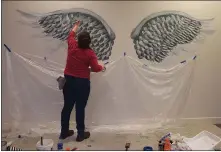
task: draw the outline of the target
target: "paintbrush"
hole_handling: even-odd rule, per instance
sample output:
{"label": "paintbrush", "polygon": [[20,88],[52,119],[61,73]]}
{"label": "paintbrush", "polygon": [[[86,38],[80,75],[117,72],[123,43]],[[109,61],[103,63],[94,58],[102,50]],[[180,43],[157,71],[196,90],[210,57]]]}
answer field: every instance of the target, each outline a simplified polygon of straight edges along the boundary
{"label": "paintbrush", "polygon": [[42,135],[40,141],[42,147],[43,145],[43,138]]}

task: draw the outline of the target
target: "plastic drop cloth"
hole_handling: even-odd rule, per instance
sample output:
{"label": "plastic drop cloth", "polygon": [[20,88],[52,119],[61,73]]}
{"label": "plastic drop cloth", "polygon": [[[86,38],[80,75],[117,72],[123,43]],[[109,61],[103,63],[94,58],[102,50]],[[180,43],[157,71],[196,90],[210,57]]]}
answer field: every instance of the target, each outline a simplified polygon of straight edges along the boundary
{"label": "plastic drop cloth", "polygon": [[[93,131],[121,130],[122,131],[139,131],[145,128],[154,128],[161,127],[164,122],[171,119],[175,119],[179,117],[186,102],[191,85],[194,66],[195,61],[191,58],[185,63],[181,63],[170,69],[162,69],[156,68],[142,64],[137,60],[129,56],[123,56],[114,61],[109,61],[106,72],[98,73],[92,73],[91,80],[91,92],[86,111],[86,121],[87,127]],[[55,62],[33,54],[10,52],[4,49],[2,52],[3,56],[2,60],[3,70],[3,98],[2,106],[3,111],[2,116],[3,122],[3,126],[7,124],[12,128],[23,132],[31,130],[39,133],[60,132],[60,116],[63,105],[63,97],[62,92],[58,90],[56,78],[63,75],[64,65]],[[71,125],[75,126],[75,111],[73,110],[71,118]]]}

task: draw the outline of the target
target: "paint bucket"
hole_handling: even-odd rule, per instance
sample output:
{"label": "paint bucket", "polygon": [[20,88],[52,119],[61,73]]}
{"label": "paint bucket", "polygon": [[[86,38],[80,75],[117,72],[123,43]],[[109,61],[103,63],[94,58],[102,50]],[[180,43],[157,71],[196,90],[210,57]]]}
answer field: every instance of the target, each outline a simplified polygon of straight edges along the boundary
{"label": "paint bucket", "polygon": [[6,151],[7,149],[7,141],[1,141],[1,149],[2,151]]}
{"label": "paint bucket", "polygon": [[153,148],[149,146],[145,146],[143,149],[143,151],[153,151]]}
{"label": "paint bucket", "polygon": [[51,151],[53,148],[54,143],[52,139],[42,139],[42,142],[41,140],[37,142],[36,147],[37,150],[40,151]]}

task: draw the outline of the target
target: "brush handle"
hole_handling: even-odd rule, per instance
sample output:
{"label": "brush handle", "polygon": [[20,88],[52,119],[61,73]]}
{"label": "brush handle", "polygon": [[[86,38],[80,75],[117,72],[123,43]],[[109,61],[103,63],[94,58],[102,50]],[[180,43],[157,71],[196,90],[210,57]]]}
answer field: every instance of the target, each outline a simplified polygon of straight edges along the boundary
{"label": "brush handle", "polygon": [[10,52],[11,52],[11,49],[5,44],[4,43],[5,48]]}
{"label": "brush handle", "polygon": [[42,146],[43,144],[43,138],[42,136],[40,140],[41,144]]}

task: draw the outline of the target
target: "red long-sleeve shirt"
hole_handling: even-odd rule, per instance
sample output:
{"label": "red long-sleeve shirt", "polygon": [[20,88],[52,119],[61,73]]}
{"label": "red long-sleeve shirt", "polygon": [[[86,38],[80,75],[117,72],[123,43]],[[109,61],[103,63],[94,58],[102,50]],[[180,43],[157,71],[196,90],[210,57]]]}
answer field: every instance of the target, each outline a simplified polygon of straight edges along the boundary
{"label": "red long-sleeve shirt", "polygon": [[102,71],[103,67],[100,65],[98,63],[97,57],[93,50],[89,49],[82,49],[78,47],[78,44],[74,37],[75,37],[75,32],[71,31],[69,35],[67,40],[68,42],[68,53],[67,57],[66,66],[64,72],[65,75],[68,75],[81,78],[86,78],[90,79],[90,70],[89,68],[90,66],[93,72],[98,72]]}

